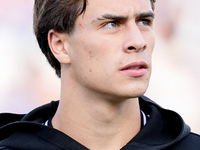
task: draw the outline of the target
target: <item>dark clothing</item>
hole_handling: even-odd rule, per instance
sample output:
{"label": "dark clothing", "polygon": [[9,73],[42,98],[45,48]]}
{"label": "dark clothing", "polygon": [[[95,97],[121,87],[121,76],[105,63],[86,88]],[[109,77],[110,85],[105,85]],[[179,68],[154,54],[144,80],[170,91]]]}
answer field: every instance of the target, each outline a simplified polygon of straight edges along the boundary
{"label": "dark clothing", "polygon": [[[44,125],[46,121],[53,117],[57,109],[59,102],[57,101],[40,107],[34,110],[26,115],[4,114],[0,114],[0,150],[66,150],[87,150],[87,148],[65,134],[51,127]],[[190,132],[190,128],[186,125],[180,116],[176,113],[172,111],[168,110],[162,108],[146,97],[144,96],[139,98],[140,106],[141,110],[146,114],[147,118],[147,123],[135,137],[126,145],[121,150],[159,150],[163,149],[168,150],[200,150],[200,136]]]}

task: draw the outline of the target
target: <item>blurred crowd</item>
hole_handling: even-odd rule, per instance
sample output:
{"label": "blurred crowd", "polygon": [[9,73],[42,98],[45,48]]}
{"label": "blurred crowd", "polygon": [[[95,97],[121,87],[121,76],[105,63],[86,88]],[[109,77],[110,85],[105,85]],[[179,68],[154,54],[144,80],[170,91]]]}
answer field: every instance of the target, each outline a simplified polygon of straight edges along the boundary
{"label": "blurred crowd", "polygon": [[[157,0],[155,13],[156,13],[155,23],[154,27],[156,39],[156,46],[153,55],[153,70],[150,84],[146,95],[158,103],[163,107],[177,111],[191,127],[193,131],[200,133],[200,99],[198,95],[200,87],[200,52],[199,48],[200,38],[200,20],[199,16],[200,12],[199,8],[200,4],[200,0]],[[56,76],[53,69],[48,64],[45,58],[41,52],[34,36],[32,24],[33,5],[34,0],[16,0],[18,1],[8,0],[4,1],[0,0],[0,67],[1,71],[0,76],[0,113],[2,112],[25,113],[38,106],[49,102],[53,100],[59,100],[60,81]]]}
{"label": "blurred crowd", "polygon": [[0,0],[0,53],[1,51],[0,60],[0,66],[1,70],[0,77],[0,112],[14,112],[23,113],[27,112],[36,107],[49,101],[59,99],[59,79],[56,77],[54,72],[49,65],[40,50],[36,41],[33,30],[33,0],[19,0],[15,1],[11,0],[5,0],[7,1]]}

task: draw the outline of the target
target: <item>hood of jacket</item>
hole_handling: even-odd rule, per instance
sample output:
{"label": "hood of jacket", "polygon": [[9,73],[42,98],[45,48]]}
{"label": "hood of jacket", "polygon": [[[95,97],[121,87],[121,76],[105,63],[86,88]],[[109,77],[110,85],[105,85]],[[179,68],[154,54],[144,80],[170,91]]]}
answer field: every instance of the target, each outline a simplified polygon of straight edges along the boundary
{"label": "hood of jacket", "polygon": [[[29,150],[35,149],[39,150],[46,149],[51,150],[70,149],[82,149],[80,150],[88,149],[83,146],[77,147],[75,148],[76,141],[72,139],[63,133],[57,130],[50,127],[43,125],[48,119],[52,118],[56,111],[59,103],[59,101],[53,101],[50,103],[42,106],[35,109],[29,113],[25,115],[9,114],[8,113],[0,114],[0,149],[4,147],[8,147],[12,149],[18,149],[22,150],[27,148],[27,146]],[[140,106],[141,110],[145,112],[148,120],[145,126],[141,128],[141,130],[127,145],[122,148],[122,150],[137,149],[142,149],[149,150],[164,149],[176,143],[185,137],[190,133],[190,128],[186,125],[181,117],[177,113],[170,110],[164,109],[148,98],[144,96],[139,98]]]}

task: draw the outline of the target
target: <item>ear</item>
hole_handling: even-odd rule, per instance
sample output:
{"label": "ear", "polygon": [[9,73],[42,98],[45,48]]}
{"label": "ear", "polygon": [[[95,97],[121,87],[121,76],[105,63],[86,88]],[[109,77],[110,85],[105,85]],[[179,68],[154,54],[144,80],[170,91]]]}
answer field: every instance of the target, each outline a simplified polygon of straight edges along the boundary
{"label": "ear", "polygon": [[51,29],[48,33],[48,43],[52,53],[56,59],[61,63],[59,64],[68,64],[70,63],[70,59],[68,51],[68,34],[66,33],[56,32],[55,30]]}

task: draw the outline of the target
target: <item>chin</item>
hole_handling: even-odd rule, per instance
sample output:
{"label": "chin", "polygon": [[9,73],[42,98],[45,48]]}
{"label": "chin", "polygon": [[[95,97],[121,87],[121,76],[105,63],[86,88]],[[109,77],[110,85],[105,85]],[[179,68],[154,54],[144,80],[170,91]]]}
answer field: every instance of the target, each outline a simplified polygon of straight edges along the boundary
{"label": "chin", "polygon": [[146,93],[148,86],[144,86],[146,87],[138,87],[132,91],[131,96],[133,98],[140,97]]}
{"label": "chin", "polygon": [[132,85],[120,87],[119,89],[116,89],[110,93],[112,93],[111,95],[113,96],[110,96],[114,98],[112,99],[118,99],[123,100],[125,99],[136,98],[140,97],[145,94],[148,87],[148,86],[147,82],[145,85],[145,83],[142,83],[138,84],[134,84],[134,87],[132,83]]}
{"label": "chin", "polygon": [[129,99],[136,98],[140,97],[145,94],[146,90],[141,90],[143,91],[139,90],[141,91],[134,91],[130,92],[126,93],[128,92],[122,93],[120,94],[122,95],[118,95],[119,97],[117,98],[124,100],[125,99]]}

